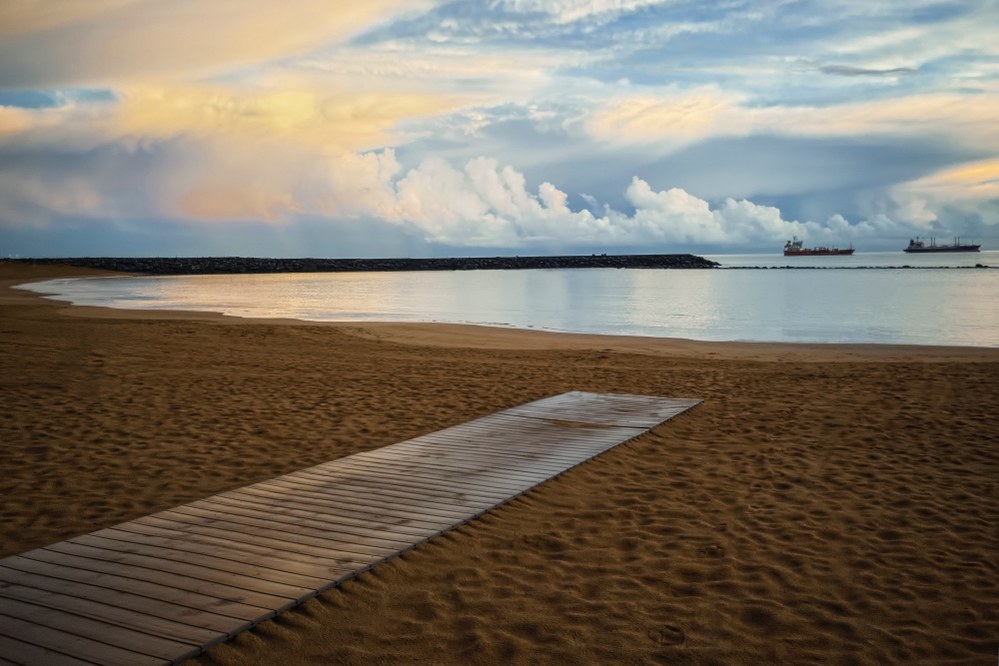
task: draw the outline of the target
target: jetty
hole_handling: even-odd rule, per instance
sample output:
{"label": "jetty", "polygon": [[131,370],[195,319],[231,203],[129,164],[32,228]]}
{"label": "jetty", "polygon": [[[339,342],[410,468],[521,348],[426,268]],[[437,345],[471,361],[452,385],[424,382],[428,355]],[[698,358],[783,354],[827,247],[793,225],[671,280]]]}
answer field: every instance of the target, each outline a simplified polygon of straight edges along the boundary
{"label": "jetty", "polygon": [[693,269],[718,267],[719,263],[691,254],[658,254],[624,255],[593,254],[589,255],[545,256],[515,256],[440,258],[271,258],[236,257],[101,257],[7,259],[2,261],[49,265],[59,265],[153,275],[235,274],[266,273],[435,271],[600,268],[663,269],[676,268]]}

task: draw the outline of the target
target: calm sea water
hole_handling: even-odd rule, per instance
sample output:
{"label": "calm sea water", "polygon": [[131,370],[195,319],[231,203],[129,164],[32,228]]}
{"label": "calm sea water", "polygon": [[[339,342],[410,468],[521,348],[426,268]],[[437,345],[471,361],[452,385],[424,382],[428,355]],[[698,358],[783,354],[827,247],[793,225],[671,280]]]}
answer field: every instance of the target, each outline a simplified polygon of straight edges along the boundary
{"label": "calm sea water", "polygon": [[[556,331],[683,338],[722,341],[889,343],[999,347],[999,268],[971,269],[976,263],[999,267],[999,251],[966,255],[911,257],[898,253],[822,258],[790,258],[763,255],[715,256],[728,270],[627,270],[605,269],[254,275],[238,276],[128,277],[53,280],[26,287],[77,304],[123,308],[214,311],[241,317],[274,317],[321,321],[372,321],[465,323]],[[802,266],[795,270],[749,269],[745,266]],[[903,264],[924,266],[919,269],[887,268]]]}

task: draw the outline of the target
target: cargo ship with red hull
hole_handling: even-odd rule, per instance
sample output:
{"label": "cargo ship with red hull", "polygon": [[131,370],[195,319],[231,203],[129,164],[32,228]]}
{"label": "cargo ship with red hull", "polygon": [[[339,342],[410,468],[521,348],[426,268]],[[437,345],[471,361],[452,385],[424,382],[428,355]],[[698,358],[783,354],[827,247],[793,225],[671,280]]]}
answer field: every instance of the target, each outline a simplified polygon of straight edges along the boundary
{"label": "cargo ship with red hull", "polygon": [[946,252],[980,252],[980,244],[962,244],[959,238],[955,238],[953,245],[937,245],[934,238],[931,238],[929,244],[917,237],[916,239],[911,239],[908,246],[903,251],[907,253],[923,253]]}
{"label": "cargo ship with red hull", "polygon": [[846,249],[822,247],[808,248],[803,248],[803,241],[794,236],[793,240],[786,241],[783,252],[784,256],[833,256],[852,255],[855,249],[852,246]]}

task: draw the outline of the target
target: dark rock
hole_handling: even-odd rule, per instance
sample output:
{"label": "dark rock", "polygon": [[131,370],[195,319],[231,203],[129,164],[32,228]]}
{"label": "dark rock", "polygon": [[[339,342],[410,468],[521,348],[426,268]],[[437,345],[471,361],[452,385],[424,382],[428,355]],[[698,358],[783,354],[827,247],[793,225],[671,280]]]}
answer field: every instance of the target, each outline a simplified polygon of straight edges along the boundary
{"label": "dark rock", "polygon": [[569,268],[718,268],[718,263],[690,254],[629,255],[601,255],[584,256],[536,256],[444,258],[417,259],[411,258],[351,259],[216,257],[187,258],[141,257],[134,258],[122,257],[43,258],[2,260],[13,263],[51,264],[145,274],[165,275],[323,272],[344,272],[466,270],[560,269]]}

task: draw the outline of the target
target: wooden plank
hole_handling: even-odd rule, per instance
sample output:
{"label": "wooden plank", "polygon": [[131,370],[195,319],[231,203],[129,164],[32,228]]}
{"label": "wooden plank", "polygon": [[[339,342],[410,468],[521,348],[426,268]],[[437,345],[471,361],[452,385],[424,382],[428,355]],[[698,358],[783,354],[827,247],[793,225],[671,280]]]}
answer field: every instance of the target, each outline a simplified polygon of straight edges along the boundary
{"label": "wooden plank", "polygon": [[[437,464],[446,464],[455,469],[470,468],[487,469],[502,465],[504,470],[509,472],[507,479],[530,483],[537,473],[556,474],[568,464],[573,464],[579,460],[579,455],[550,453],[546,454],[539,452],[529,456],[491,450],[484,446],[477,452],[471,447],[452,447],[446,442],[435,442],[433,446],[424,446],[419,449],[391,451],[394,461],[402,463],[414,461]],[[588,450],[587,455],[593,454]]]}
{"label": "wooden plank", "polygon": [[170,513],[165,512],[147,517],[147,520],[158,520],[169,525],[183,525],[185,529],[193,533],[224,538],[238,543],[251,544],[257,543],[291,552],[298,552],[321,557],[327,557],[334,561],[339,568],[349,571],[357,567],[366,565],[372,556],[358,553],[347,552],[343,543],[334,548],[331,544],[326,548],[327,544],[317,543],[306,538],[295,539],[291,533],[280,534],[276,537],[264,530],[241,527],[237,524],[226,524],[218,520],[215,525],[207,525],[197,518],[175,511]]}
{"label": "wooden plank", "polygon": [[[270,609],[254,606],[230,599],[216,597],[140,580],[26,558],[22,556],[12,556],[0,561],[0,565],[23,572],[36,574],[53,578],[82,583],[166,601],[180,605],[203,609],[218,614],[241,620],[254,620],[264,614],[271,613]],[[234,627],[248,627],[247,623],[234,623]]]}
{"label": "wooden plank", "polygon": [[477,464],[434,464],[417,457],[387,451],[383,453],[369,452],[363,456],[359,455],[348,462],[350,467],[373,469],[384,468],[395,473],[411,474],[427,479],[434,479],[438,482],[455,482],[460,479],[468,483],[503,491],[518,490],[526,484],[532,485],[545,475],[536,472],[524,473],[512,465],[508,475],[485,466],[485,463]]}
{"label": "wooden plank", "polygon": [[523,405],[372,451],[359,453],[127,522],[0,561],[0,664],[160,663],[177,661],[298,603],[409,548],[472,519],[695,405],[695,400],[573,392]]}
{"label": "wooden plank", "polygon": [[316,502],[304,499],[290,498],[284,494],[276,494],[268,491],[247,487],[236,491],[232,491],[216,498],[220,501],[244,501],[275,508],[275,512],[279,513],[282,508],[287,508],[290,515],[297,515],[301,512],[311,513],[319,520],[335,520],[352,531],[356,528],[365,527],[389,534],[398,535],[396,538],[407,540],[409,536],[419,536],[427,532],[427,528],[410,525],[405,520],[379,521],[368,518],[356,518],[352,512],[341,510],[331,503]]}
{"label": "wooden plank", "polygon": [[375,556],[384,556],[396,551],[398,547],[368,544],[364,536],[356,535],[337,535],[321,529],[292,524],[267,518],[263,519],[240,514],[234,511],[221,511],[207,510],[200,507],[184,506],[176,508],[176,512],[199,518],[209,518],[231,528],[253,534],[267,535],[277,539],[287,539],[294,543],[315,546],[326,552],[336,550],[366,557]]}
{"label": "wooden plank", "polygon": [[196,506],[208,508],[225,509],[230,511],[245,512],[249,515],[256,514],[282,520],[286,525],[293,526],[298,525],[314,527],[325,531],[331,536],[343,534],[345,539],[351,536],[363,537],[382,547],[397,548],[409,543],[414,538],[426,533],[426,530],[411,530],[404,533],[373,528],[369,529],[347,521],[342,515],[317,510],[312,507],[289,501],[278,504],[264,496],[228,494],[197,502]]}
{"label": "wooden plank", "polygon": [[442,522],[446,524],[457,518],[468,515],[468,511],[458,507],[445,505],[431,500],[409,500],[386,496],[377,491],[341,489],[338,485],[320,481],[282,478],[273,482],[272,487],[283,487],[298,496],[311,497],[327,501],[333,501],[342,506],[375,509],[403,517],[409,517],[437,524]]}
{"label": "wooden plank", "polygon": [[425,437],[452,436],[466,438],[487,435],[510,441],[523,441],[543,445],[544,441],[532,436],[537,433],[543,433],[546,438],[555,432],[572,433],[579,436],[627,437],[648,430],[643,427],[637,428],[624,425],[612,425],[605,422],[588,422],[563,418],[542,418],[506,412],[499,412],[468,423],[439,430],[413,439],[419,440]]}
{"label": "wooden plank", "polygon": [[[469,441],[462,441],[452,437],[443,435],[420,443],[403,451],[393,451],[394,454],[402,458],[408,457],[418,459],[430,457],[445,459],[467,460],[471,459],[505,461],[511,466],[534,470],[558,469],[566,464],[578,461],[581,455],[592,455],[597,451],[616,444],[605,439],[593,438],[593,442],[582,442],[576,438],[572,438],[575,444],[574,448],[560,447],[554,435],[548,448],[542,449],[524,447],[500,441],[492,441],[487,438],[480,438]],[[571,435],[562,434],[566,439],[570,439]]]}
{"label": "wooden plank", "polygon": [[474,428],[446,430],[422,436],[395,447],[385,447],[376,451],[404,449],[418,454],[433,449],[516,456],[543,462],[546,457],[551,457],[553,461],[586,453],[599,443],[611,443],[627,440],[641,432],[625,428],[591,430],[522,419],[518,420],[531,424],[531,428],[515,431],[515,425],[504,422],[483,422]]}
{"label": "wooden plank", "polygon": [[383,512],[367,511],[359,511],[355,509],[343,507],[319,500],[302,496],[288,499],[288,494],[258,487],[246,487],[240,492],[261,497],[286,501],[290,505],[322,511],[341,516],[352,524],[366,524],[391,533],[410,534],[417,536],[424,534],[429,530],[438,529],[441,522],[418,521],[412,518],[389,515]]}
{"label": "wooden plank", "polygon": [[96,567],[101,571],[121,572],[129,577],[174,584],[178,580],[188,582],[193,586],[201,586],[202,590],[213,590],[213,594],[239,594],[252,603],[261,603],[267,606],[275,604],[278,600],[293,601],[308,593],[310,588],[269,581],[254,576],[180,562],[164,557],[152,557],[84,544],[77,538],[53,544],[41,550],[50,558],[49,552],[88,560],[86,567]]}
{"label": "wooden plank", "polygon": [[609,442],[626,440],[646,430],[625,427],[597,426],[589,424],[498,415],[481,422],[480,427],[465,429],[452,429],[426,435],[433,439],[446,438],[461,441],[471,438],[499,447],[524,448],[531,451],[543,451],[553,449],[568,451],[584,449],[591,443],[597,441]]}
{"label": "wooden plank", "polygon": [[[509,423],[483,422],[478,428],[452,429],[431,434],[406,442],[405,448],[417,453],[432,449],[498,454],[523,457],[535,460],[542,460],[547,456],[561,458],[587,452],[593,441],[620,441],[635,435],[634,431],[629,429],[616,429],[612,431],[587,432],[576,428],[572,429],[546,424],[537,425],[526,419],[519,419],[533,424],[533,428],[516,432]],[[539,441],[539,435],[545,438]]]}
{"label": "wooden plank", "polygon": [[300,473],[286,475],[283,479],[306,483],[321,488],[331,486],[344,491],[363,494],[376,493],[381,497],[405,502],[418,501],[442,505],[451,509],[458,507],[475,510],[492,504],[496,501],[492,499],[486,500],[482,499],[475,501],[467,499],[454,492],[447,486],[440,486],[432,490],[426,489],[415,491],[404,486],[391,484],[379,485],[369,483],[354,482],[332,475],[309,471]]}
{"label": "wooden plank", "polygon": [[[69,655],[90,663],[114,666],[154,666],[164,663],[164,659],[153,655],[141,653],[101,641],[91,639],[72,632],[53,628],[16,617],[18,610],[14,605],[18,602],[5,599],[3,603],[3,614],[0,614],[0,634],[33,644],[39,647]],[[198,653],[185,646],[175,652],[181,659]],[[108,640],[116,640],[119,635],[112,635]],[[114,627],[106,626],[109,632]],[[8,611],[16,615],[7,615]]]}
{"label": "wooden plank", "polygon": [[116,563],[52,550],[51,547],[25,552],[23,557],[48,564],[66,566],[126,579],[145,582],[195,593],[221,600],[230,600],[264,609],[277,608],[283,609],[291,605],[287,598],[246,590],[223,584],[188,578],[184,576]]}
{"label": "wooden plank", "polygon": [[[563,457],[586,452],[595,446],[612,444],[630,439],[645,430],[617,427],[613,428],[569,425],[544,421],[532,421],[523,417],[509,418],[504,417],[485,421],[477,428],[447,430],[427,435],[413,443],[416,447],[426,441],[436,446],[443,444],[475,450],[487,449],[495,453],[515,453],[526,457],[551,455]],[[517,422],[526,422],[534,427],[517,429]]]}
{"label": "wooden plank", "polygon": [[394,475],[388,475],[384,467],[377,472],[365,471],[356,468],[319,466],[307,469],[308,475],[340,481],[371,488],[383,489],[415,494],[447,493],[441,497],[454,498],[458,501],[474,504],[495,502],[505,494],[499,490],[488,492],[459,483],[446,484],[423,482],[417,477]]}
{"label": "wooden plank", "polygon": [[136,577],[146,580],[172,581],[176,578],[196,584],[220,585],[243,594],[250,593],[264,595],[258,600],[269,605],[275,601],[268,598],[294,600],[308,592],[309,588],[278,583],[242,574],[193,565],[164,557],[152,557],[89,545],[74,539],[50,545],[43,551],[83,558],[97,562],[101,568],[117,566],[130,577]]}
{"label": "wooden plank", "polygon": [[438,526],[447,523],[449,516],[441,515],[441,512],[422,507],[412,512],[399,503],[377,501],[373,499],[370,503],[362,501],[351,501],[349,496],[339,494],[332,491],[326,493],[316,492],[305,486],[279,478],[269,482],[253,485],[254,489],[268,490],[274,493],[292,496],[299,500],[306,499],[327,503],[334,503],[339,507],[349,508],[352,512],[366,515],[376,519],[392,518],[405,520],[414,525]]}
{"label": "wooden plank", "polygon": [[121,609],[129,613],[163,618],[187,625],[210,634],[231,634],[247,625],[244,621],[192,607],[90,584],[73,581],[58,577],[25,572],[0,566],[0,595],[13,588],[28,589],[44,593],[51,593],[97,603],[108,607]]}
{"label": "wooden plank", "polygon": [[[501,445],[494,446],[485,438],[474,439],[466,442],[455,439],[442,434],[440,438],[427,436],[419,441],[406,442],[404,446],[385,447],[355,455],[356,459],[363,460],[375,457],[382,458],[390,458],[402,461],[422,459],[430,455],[445,458],[451,456],[468,460],[468,456],[480,459],[482,471],[491,472],[497,471],[497,467],[486,464],[488,458],[505,459],[515,468],[518,464],[522,465],[525,469],[503,478],[514,479],[521,477],[530,477],[530,472],[540,469],[557,467],[559,463],[569,460],[578,460],[579,452],[561,452],[554,448],[544,449],[537,448],[520,451],[504,451]],[[553,443],[557,434],[551,433]],[[546,451],[550,459],[546,458]]]}
{"label": "wooden plank", "polygon": [[16,639],[0,635],[0,654],[7,656],[4,663],[22,666],[26,664],[45,664],[51,666],[93,666],[93,662],[85,661],[65,654]]}
{"label": "wooden plank", "polygon": [[659,400],[653,397],[616,394],[599,394],[574,391],[506,410],[501,413],[548,419],[627,426],[649,429],[687,409],[696,405],[700,400],[676,399]]}
{"label": "wooden plank", "polygon": [[410,486],[417,490],[422,489],[438,493],[442,488],[473,499],[486,499],[495,502],[508,495],[511,489],[523,484],[509,484],[503,488],[487,487],[463,479],[451,473],[444,479],[419,472],[409,472],[372,461],[352,461],[337,467],[322,468],[320,471],[335,477],[339,475],[365,475],[378,473],[380,482],[372,482],[372,486],[381,485],[401,485]]}
{"label": "wooden plank", "polygon": [[256,526],[217,521],[215,526],[205,526],[197,523],[198,517],[182,514],[178,511],[172,515],[178,522],[188,518],[194,521],[185,526],[196,533],[216,536],[221,535],[235,542],[255,544],[260,544],[318,558],[333,558],[342,573],[338,578],[370,563],[398,551],[398,549],[376,549],[380,552],[358,552],[362,550],[376,550],[363,548],[364,544],[355,545],[348,542],[318,538],[287,532],[279,532]]}
{"label": "wooden plank", "polygon": [[225,548],[235,555],[278,564],[285,570],[319,578],[334,579],[351,571],[334,559],[305,554],[298,551],[281,550],[257,543],[244,543],[216,536],[177,530],[175,525],[163,521],[139,519],[118,525],[114,529],[133,534],[148,535],[166,537],[173,540],[183,540],[186,546],[193,550],[203,548]]}
{"label": "wooden plank", "polygon": [[[464,461],[461,472],[453,476],[464,479],[466,483],[475,484],[502,489],[511,485],[531,482],[538,470],[530,465],[524,465],[518,459],[510,458],[507,465],[499,467],[490,459],[493,453],[484,446],[480,451],[482,458],[478,463],[468,460]],[[420,451],[413,447],[383,447],[383,448],[352,455],[346,463],[351,464],[376,462],[380,465],[401,466],[426,460],[427,456],[435,454],[440,456],[445,452],[440,449]],[[462,474],[468,475],[462,478]]]}
{"label": "wooden plank", "polygon": [[[137,564],[144,561],[163,562],[171,570],[179,573],[193,566],[208,572],[217,571],[232,575],[239,575],[272,586],[276,595],[283,589],[293,593],[295,598],[301,596],[303,590],[313,589],[316,585],[324,583],[322,579],[274,570],[261,564],[257,561],[250,562],[222,557],[209,556],[195,552],[183,551],[160,544],[140,544],[133,541],[114,538],[118,533],[108,530],[103,534],[92,533],[71,539],[66,542],[101,549],[107,552],[117,552],[129,557],[144,558],[134,560]],[[184,569],[176,568],[175,565],[182,565]],[[265,591],[262,585],[258,591]]]}
{"label": "wooden plank", "polygon": [[411,539],[388,539],[383,532],[354,527],[345,529],[342,525],[334,520],[324,520],[306,511],[293,512],[284,506],[282,512],[265,510],[248,502],[241,502],[232,498],[218,497],[208,501],[200,501],[187,507],[216,511],[220,511],[237,516],[268,520],[291,528],[300,529],[307,528],[316,530],[325,537],[341,541],[367,544],[377,547],[391,550],[400,548],[411,542]]}
{"label": "wooden plank", "polygon": [[249,562],[245,559],[234,559],[231,549],[191,547],[187,540],[171,540],[146,536],[112,528],[77,537],[74,541],[102,547],[108,549],[185,562],[196,565],[213,568],[295,586],[309,588],[325,583],[325,578],[288,571],[282,566],[281,561],[259,557]]}
{"label": "wooden plank", "polygon": [[[395,526],[403,526],[407,528],[406,533],[423,534],[430,529],[437,529],[447,521],[439,520],[419,520],[406,516],[397,516],[375,509],[369,510],[362,506],[347,506],[336,502],[337,514],[359,521],[369,520],[371,524],[391,532]],[[281,499],[291,505],[308,508],[312,507],[323,508],[333,505],[329,499],[323,500],[305,496],[295,496],[293,500],[284,500],[289,497],[288,493],[275,493],[271,490],[257,487],[248,487],[243,489],[248,495]],[[206,519],[197,522],[190,516],[181,515],[176,511],[165,511],[155,515],[157,517],[204,527],[220,527],[222,521]],[[354,552],[344,547],[344,558],[351,558],[355,555],[368,553]],[[330,557],[337,557],[335,550],[330,549]],[[298,543],[289,539],[287,543]],[[226,529],[234,529],[231,525]]]}
{"label": "wooden plank", "polygon": [[[51,610],[59,610],[130,629],[198,648],[205,644],[225,637],[226,633],[221,633],[163,618],[153,614],[144,614],[129,610],[55,592],[17,585],[9,585],[0,589],[0,596]],[[30,614],[21,614],[20,619],[31,620]],[[171,649],[171,653],[177,650]]]}
{"label": "wooden plank", "polygon": [[584,454],[576,452],[561,452],[554,449],[545,451],[537,450],[529,454],[490,449],[487,442],[470,445],[455,445],[443,439],[426,442],[421,446],[391,451],[393,459],[400,461],[418,461],[449,464],[456,467],[482,465],[496,466],[503,465],[504,471],[510,469],[510,479],[522,478],[528,483],[535,473],[545,472],[555,474],[564,469],[566,465],[573,464],[579,461],[581,455],[591,456],[615,444],[606,441],[586,447]]}
{"label": "wooden plank", "polygon": [[[352,465],[359,467],[377,468],[379,464],[397,474],[416,476],[428,481],[432,481],[438,484],[451,482],[464,474],[479,484],[483,478],[500,478],[496,475],[469,467],[463,470],[452,465],[442,463],[436,465],[431,463],[415,462],[401,463],[390,458],[386,460],[373,459],[361,461],[352,461]],[[538,473],[527,479],[516,482],[508,482],[501,485],[497,482],[496,487],[501,488],[506,496],[512,493],[518,493],[537,484],[550,476]]]}
{"label": "wooden plank", "polygon": [[372,472],[380,469],[387,479],[412,479],[429,486],[439,488],[443,485],[466,488],[477,492],[490,493],[502,497],[511,492],[522,488],[527,481],[516,482],[508,479],[483,479],[483,472],[474,479],[470,474],[466,476],[459,470],[409,463],[405,465],[400,464],[397,459],[382,460],[373,458],[352,459],[341,466],[343,470]]}
{"label": "wooden plank", "polygon": [[328,480],[283,477],[275,481],[273,485],[283,487],[297,495],[335,502],[339,505],[348,506],[358,505],[368,508],[391,511],[396,515],[406,516],[433,521],[448,520],[457,515],[464,515],[468,512],[461,507],[426,498],[406,498],[387,495],[375,489],[367,488],[349,488]]}
{"label": "wooden plank", "polygon": [[[445,467],[436,467],[418,457],[401,455],[391,452],[373,462],[374,457],[353,459],[343,467],[349,469],[361,469],[366,465],[369,470],[373,465],[376,469],[396,472],[413,473],[423,477],[436,479],[435,486],[444,489],[464,478],[464,483],[485,485],[482,476],[488,475],[496,479],[489,482],[495,489],[504,492],[520,487],[525,483],[530,483],[531,478],[511,468],[509,477],[504,478],[484,466],[488,461],[475,466],[466,464],[462,470],[456,464]],[[423,473],[422,468],[437,473],[432,477]],[[423,464],[425,468],[417,467],[416,464]]]}

